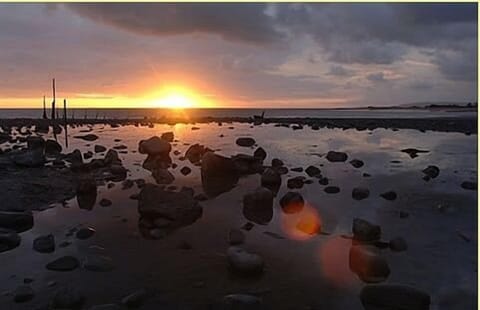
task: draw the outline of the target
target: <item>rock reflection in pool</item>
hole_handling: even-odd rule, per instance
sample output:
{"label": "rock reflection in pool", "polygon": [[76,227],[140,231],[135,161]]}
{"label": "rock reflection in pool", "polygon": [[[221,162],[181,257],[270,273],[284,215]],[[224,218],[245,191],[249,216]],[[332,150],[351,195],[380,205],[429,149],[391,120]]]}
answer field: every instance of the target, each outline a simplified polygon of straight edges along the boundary
{"label": "rock reflection in pool", "polygon": [[138,224],[140,231],[145,238],[154,239],[158,239],[164,237],[175,230],[181,227],[191,225],[202,216],[202,208],[198,202],[194,199],[190,192],[186,191],[175,192],[171,191],[167,191],[160,187],[152,184],[147,184],[142,190],[139,195],[138,206],[138,210],[140,217]]}

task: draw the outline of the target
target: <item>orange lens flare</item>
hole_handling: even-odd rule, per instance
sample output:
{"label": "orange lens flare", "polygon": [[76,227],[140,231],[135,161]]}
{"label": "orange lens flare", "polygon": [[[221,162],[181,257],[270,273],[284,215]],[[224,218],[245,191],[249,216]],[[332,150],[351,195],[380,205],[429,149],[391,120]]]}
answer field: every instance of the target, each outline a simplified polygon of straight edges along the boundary
{"label": "orange lens flare", "polygon": [[[301,209],[296,206],[292,206],[296,212],[286,212],[284,211],[281,215],[281,225],[282,229],[287,236],[292,239],[301,241],[310,239],[318,234],[321,230],[321,219],[316,209],[310,206],[306,201],[304,205]],[[288,207],[288,211],[292,211],[292,209]]]}
{"label": "orange lens flare", "polygon": [[355,285],[358,281],[354,273],[352,273],[349,267],[349,255],[351,244],[351,240],[345,239],[339,236],[337,237],[332,237],[326,240],[320,246],[318,254],[319,254],[320,264],[322,272],[326,278],[330,280],[334,286],[346,288]]}

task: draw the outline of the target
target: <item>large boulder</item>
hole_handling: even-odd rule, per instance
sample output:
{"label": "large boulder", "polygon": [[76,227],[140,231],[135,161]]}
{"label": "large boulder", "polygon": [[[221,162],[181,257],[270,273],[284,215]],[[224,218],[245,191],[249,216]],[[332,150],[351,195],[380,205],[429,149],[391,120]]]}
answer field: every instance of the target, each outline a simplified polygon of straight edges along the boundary
{"label": "large boulder", "polygon": [[170,184],[174,181],[174,177],[167,169],[161,168],[157,168],[152,171],[152,175],[155,180],[157,183],[158,184]]}
{"label": "large boulder", "polygon": [[[151,184],[146,184],[139,194],[138,205],[138,211],[141,217],[149,219],[154,222],[162,223],[159,228],[167,233],[181,227],[193,224],[197,220],[202,216],[202,208],[196,200],[189,193],[182,191],[178,192],[166,191],[161,187]],[[139,221],[141,228],[153,228],[151,227],[142,227],[142,221]],[[164,219],[161,221],[158,219]]]}
{"label": "large boulder", "polygon": [[26,140],[27,144],[27,148],[31,150],[37,149],[41,149],[43,151],[45,148],[46,143],[44,139],[42,137],[38,136],[28,136]]}
{"label": "large boulder", "polygon": [[431,300],[429,294],[415,288],[402,285],[386,284],[384,285],[368,285],[363,288],[360,294],[360,299],[365,310],[426,310],[430,309],[430,304]]}
{"label": "large boulder", "polygon": [[34,223],[33,214],[29,211],[18,212],[12,211],[0,211],[0,228],[12,230],[18,233],[23,232],[32,228]]}
{"label": "large boulder", "polygon": [[192,163],[196,164],[200,162],[203,156],[206,152],[213,152],[210,149],[202,145],[199,144],[195,144],[190,146],[187,150],[185,154],[185,158],[189,160]]}
{"label": "large boulder", "polygon": [[95,179],[90,175],[84,175],[79,179],[76,190],[77,198],[77,203],[81,209],[91,210],[95,204],[97,196],[97,185]]}
{"label": "large boulder", "polygon": [[161,135],[161,139],[162,139],[168,142],[173,142],[174,138],[174,133],[172,132],[166,132]]}
{"label": "large boulder", "polygon": [[146,140],[141,140],[139,143],[139,153],[144,154],[153,155],[157,155],[168,154],[171,150],[171,146],[169,142],[157,136],[154,136]]}
{"label": "large boulder", "polygon": [[381,236],[381,230],[380,226],[371,223],[363,219],[355,218],[353,221],[352,230],[355,240],[362,242],[373,242],[379,240]]}
{"label": "large boulder", "polygon": [[239,176],[237,168],[233,160],[229,158],[218,155],[212,152],[206,152],[201,159],[201,176],[203,189],[208,196],[215,196],[231,189],[237,184]]}
{"label": "large boulder", "polygon": [[268,224],[271,220],[273,216],[273,193],[269,189],[262,187],[258,187],[254,192],[246,194],[243,199],[243,213],[245,217],[249,220],[258,224],[264,225]]}

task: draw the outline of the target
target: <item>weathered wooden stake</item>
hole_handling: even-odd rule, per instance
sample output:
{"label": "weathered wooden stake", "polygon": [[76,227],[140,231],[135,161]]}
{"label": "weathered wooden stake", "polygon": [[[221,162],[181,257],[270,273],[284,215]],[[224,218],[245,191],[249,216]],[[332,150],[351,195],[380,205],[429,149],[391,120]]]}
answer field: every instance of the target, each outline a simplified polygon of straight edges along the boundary
{"label": "weathered wooden stake", "polygon": [[52,83],[53,99],[52,104],[51,119],[54,120],[55,120],[56,115],[55,110],[55,96],[56,98],[55,89],[55,78],[53,78]]}
{"label": "weathered wooden stake", "polygon": [[42,117],[43,119],[47,119],[46,105],[45,100],[45,94],[43,97],[43,115]]}
{"label": "weathered wooden stake", "polygon": [[65,98],[64,100],[63,111],[64,123],[65,141],[65,145],[68,149],[68,135],[67,112],[67,102]]}

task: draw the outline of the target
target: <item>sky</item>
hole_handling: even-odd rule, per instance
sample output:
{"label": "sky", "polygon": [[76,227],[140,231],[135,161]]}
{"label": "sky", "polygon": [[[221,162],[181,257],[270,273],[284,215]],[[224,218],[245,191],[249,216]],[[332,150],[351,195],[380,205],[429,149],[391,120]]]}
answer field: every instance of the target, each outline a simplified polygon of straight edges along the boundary
{"label": "sky", "polygon": [[402,4],[360,3],[101,3],[41,4],[0,3],[0,108],[41,108],[44,94],[50,105],[52,77],[56,79],[57,99],[67,98],[70,107],[219,107],[312,108],[388,106],[421,102],[477,102],[477,4],[419,3]]}

